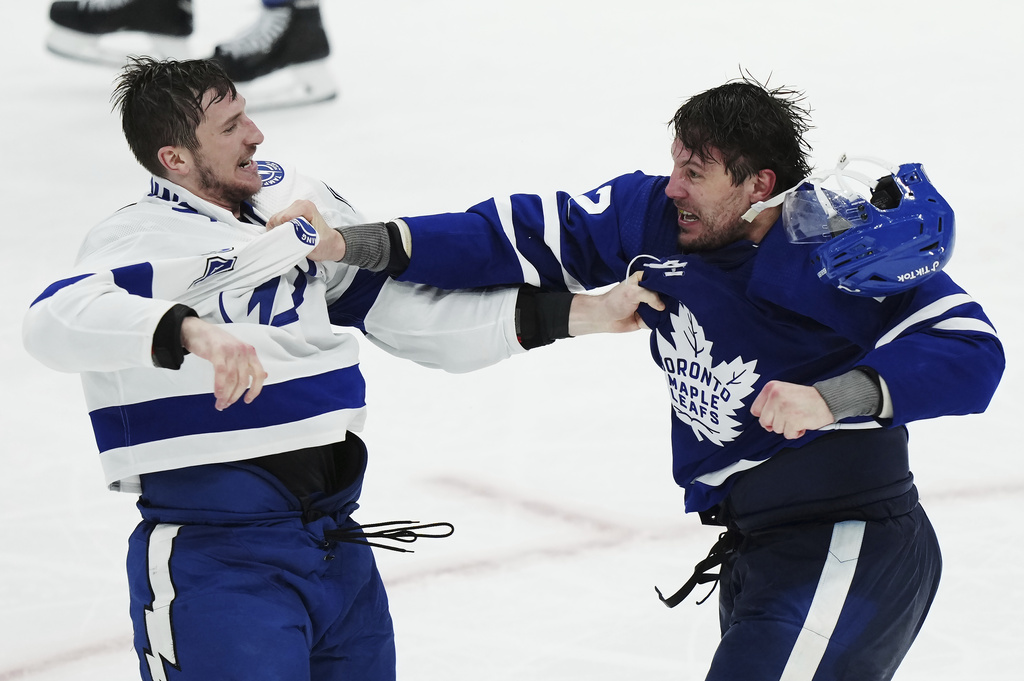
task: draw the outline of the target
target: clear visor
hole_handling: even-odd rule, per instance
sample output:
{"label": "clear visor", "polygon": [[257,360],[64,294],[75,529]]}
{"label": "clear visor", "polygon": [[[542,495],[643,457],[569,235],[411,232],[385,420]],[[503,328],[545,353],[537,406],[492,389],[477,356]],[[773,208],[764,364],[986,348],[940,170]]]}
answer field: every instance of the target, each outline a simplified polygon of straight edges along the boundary
{"label": "clear visor", "polygon": [[840,195],[816,185],[806,185],[787,194],[783,203],[782,212],[783,225],[791,242],[798,243],[822,243],[852,228],[854,224],[845,216],[858,214],[854,200]]}
{"label": "clear visor", "polygon": [[880,166],[891,173],[895,173],[898,167],[883,161],[868,157],[848,157],[843,155],[835,168],[822,174],[809,177],[796,187],[787,191],[782,199],[782,216],[784,228],[790,241],[797,243],[821,243],[867,221],[871,213],[870,197],[878,181],[848,167],[851,162],[866,162],[872,165]]}

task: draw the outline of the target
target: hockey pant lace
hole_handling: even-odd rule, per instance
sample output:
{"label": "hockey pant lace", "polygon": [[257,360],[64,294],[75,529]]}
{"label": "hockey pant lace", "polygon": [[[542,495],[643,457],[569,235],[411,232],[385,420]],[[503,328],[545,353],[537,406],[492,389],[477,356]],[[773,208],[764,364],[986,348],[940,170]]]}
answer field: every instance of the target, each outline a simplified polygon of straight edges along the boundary
{"label": "hockey pant lace", "polygon": [[696,564],[693,574],[676,593],[666,598],[656,586],[655,589],[659,598],[668,608],[673,608],[689,595],[697,585],[713,582],[712,588],[705,597],[697,602],[698,605],[703,604],[714,593],[721,576],[720,572],[710,573],[711,569],[721,566],[729,554],[733,552],[738,545],[741,535],[733,530],[729,530],[720,534],[718,540],[712,547],[707,557]]}
{"label": "hockey pant lace", "polygon": [[360,544],[400,552],[413,552],[411,549],[379,543],[369,540],[376,539],[404,543],[412,543],[421,538],[443,538],[451,536],[455,527],[449,522],[440,522],[421,524],[417,521],[404,520],[375,523],[341,529],[329,530],[324,533],[325,540],[338,542]]}

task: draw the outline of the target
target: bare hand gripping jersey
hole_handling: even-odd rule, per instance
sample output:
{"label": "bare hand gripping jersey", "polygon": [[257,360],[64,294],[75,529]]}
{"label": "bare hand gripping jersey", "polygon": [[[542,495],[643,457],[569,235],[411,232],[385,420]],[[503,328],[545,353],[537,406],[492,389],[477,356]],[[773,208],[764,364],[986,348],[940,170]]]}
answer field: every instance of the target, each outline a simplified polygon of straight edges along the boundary
{"label": "bare hand gripping jersey", "polygon": [[[451,371],[469,371],[523,351],[514,338],[515,289],[487,292],[445,292],[397,282],[338,263],[314,263],[305,257],[316,245],[316,232],[300,220],[266,231],[263,222],[296,199],[312,199],[330,226],[359,223],[362,219],[347,202],[327,187],[276,163],[260,162],[264,188],[245,206],[241,219],[163,179],[153,178],[150,194],[100,223],[85,237],[74,275],[53,284],[32,304],[24,323],[25,346],[39,361],[61,371],[80,372],[107,483],[113,488],[137,492],[139,474],[204,464],[235,461],[342,441],[348,431],[361,430],[365,416],[365,385],[358,367],[358,340],[350,334],[337,333],[332,324],[354,326],[390,352]],[[187,356],[178,372],[153,366],[153,333],[162,316],[177,302],[254,346],[269,376],[260,396],[251,404],[237,403],[219,413],[214,407],[212,365],[199,357]]]}

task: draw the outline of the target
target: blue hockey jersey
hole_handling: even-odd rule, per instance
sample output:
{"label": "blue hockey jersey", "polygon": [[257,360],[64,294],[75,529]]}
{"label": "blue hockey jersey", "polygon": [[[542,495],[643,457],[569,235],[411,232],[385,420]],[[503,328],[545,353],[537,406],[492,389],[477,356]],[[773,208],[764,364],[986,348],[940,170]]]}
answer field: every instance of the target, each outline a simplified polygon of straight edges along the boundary
{"label": "blue hockey jersey", "polygon": [[676,208],[664,193],[668,178],[635,173],[622,176],[578,197],[561,192],[548,196],[520,195],[483,202],[464,213],[404,218],[412,234],[414,258],[400,279],[450,288],[520,283],[573,292],[619,282],[631,266],[645,270],[643,285],[661,294],[666,311],[641,310],[651,331],[651,353],[665,374],[672,412],[672,448],[675,481],[686,489],[686,510],[703,512],[724,499],[739,472],[751,469],[784,448],[802,446],[830,431],[813,431],[794,441],[762,429],[748,409],[768,380],[807,385],[842,374],[855,367],[873,368],[884,381],[892,410],[892,419],[849,419],[831,428],[890,428],[925,418],[984,411],[1005,368],[1002,347],[983,309],[944,273],[905,293],[881,299],[852,296],[820,282],[811,261],[812,244],[791,244],[777,223],[760,243],[739,242],[709,253],[682,254],[677,243]]}

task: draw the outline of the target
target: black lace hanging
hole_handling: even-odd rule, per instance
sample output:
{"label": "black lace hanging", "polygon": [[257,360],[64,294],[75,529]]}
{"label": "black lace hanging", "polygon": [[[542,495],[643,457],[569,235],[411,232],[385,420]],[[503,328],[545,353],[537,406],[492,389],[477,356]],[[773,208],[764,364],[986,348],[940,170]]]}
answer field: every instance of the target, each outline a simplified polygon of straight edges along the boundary
{"label": "black lace hanging", "polygon": [[[414,552],[410,549],[368,541],[372,539],[377,539],[405,543],[412,543],[421,538],[443,538],[451,536],[454,531],[454,526],[447,522],[421,524],[417,521],[402,520],[404,521],[390,521],[325,531],[324,538],[329,541],[362,544],[378,548],[401,552]],[[435,530],[439,528],[445,528],[435,532],[426,532],[423,530]]]}
{"label": "black lace hanging", "polygon": [[720,534],[718,540],[713,546],[705,559],[696,564],[693,574],[677,592],[666,598],[656,586],[655,589],[661,601],[669,608],[673,608],[689,595],[698,584],[714,583],[710,592],[703,598],[697,602],[698,605],[703,604],[714,592],[720,578],[720,572],[710,573],[711,569],[720,566],[728,555],[735,549],[739,542],[740,535],[733,531],[727,531]]}

